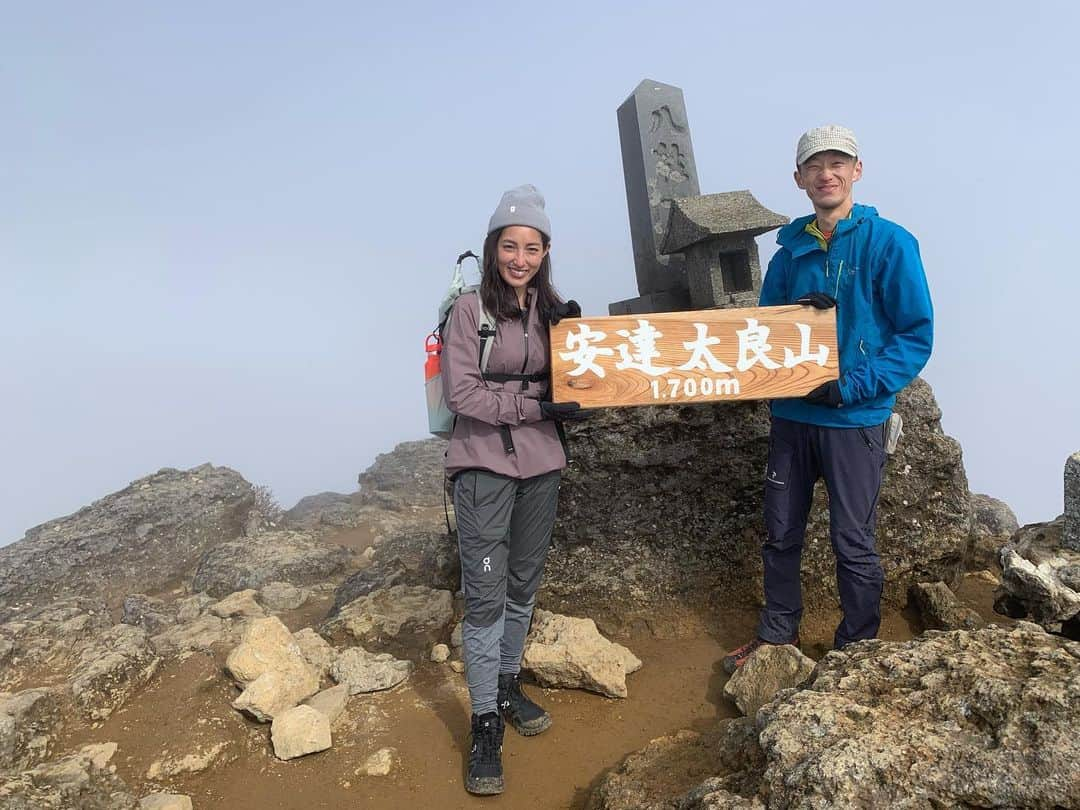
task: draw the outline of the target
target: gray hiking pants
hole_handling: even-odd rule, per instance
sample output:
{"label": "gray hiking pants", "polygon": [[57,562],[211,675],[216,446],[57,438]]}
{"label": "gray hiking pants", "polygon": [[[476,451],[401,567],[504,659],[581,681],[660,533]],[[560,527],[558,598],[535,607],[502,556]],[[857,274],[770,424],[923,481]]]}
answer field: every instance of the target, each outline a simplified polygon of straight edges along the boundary
{"label": "gray hiking pants", "polygon": [[525,479],[516,479],[480,470],[464,470],[455,477],[454,495],[465,606],[463,629],[464,660],[473,714],[497,712],[497,689],[499,673],[518,673],[535,599],[550,544],[558,498],[560,470]]}

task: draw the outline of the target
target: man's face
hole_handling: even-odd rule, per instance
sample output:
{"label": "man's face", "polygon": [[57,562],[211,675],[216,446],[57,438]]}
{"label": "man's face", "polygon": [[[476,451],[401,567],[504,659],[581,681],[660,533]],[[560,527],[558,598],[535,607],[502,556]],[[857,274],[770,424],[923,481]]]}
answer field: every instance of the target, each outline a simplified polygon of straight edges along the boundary
{"label": "man's face", "polygon": [[861,178],[862,170],[861,160],[836,151],[826,151],[815,154],[798,167],[794,174],[794,179],[798,187],[806,192],[816,209],[827,210],[843,207],[851,203],[853,196],[853,184]]}

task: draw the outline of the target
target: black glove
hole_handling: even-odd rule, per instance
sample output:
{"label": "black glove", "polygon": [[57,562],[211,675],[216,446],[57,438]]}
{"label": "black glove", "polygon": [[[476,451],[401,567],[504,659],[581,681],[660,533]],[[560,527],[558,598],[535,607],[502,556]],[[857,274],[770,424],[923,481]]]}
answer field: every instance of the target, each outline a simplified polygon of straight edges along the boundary
{"label": "black glove", "polygon": [[579,304],[573,300],[569,300],[564,303],[557,303],[549,315],[549,321],[551,325],[555,325],[565,318],[577,318],[581,317],[581,309]]}
{"label": "black glove", "polygon": [[582,421],[589,418],[593,415],[590,411],[582,410],[578,402],[557,403],[546,401],[540,401],[540,408],[545,419],[563,422],[570,421]]}
{"label": "black glove", "polygon": [[817,387],[803,397],[807,402],[833,408],[840,408],[843,404],[843,400],[838,381],[832,380]]}
{"label": "black glove", "polygon": [[826,293],[816,291],[805,294],[794,302],[797,304],[809,305],[819,309],[827,309],[836,307],[837,303],[836,299]]}

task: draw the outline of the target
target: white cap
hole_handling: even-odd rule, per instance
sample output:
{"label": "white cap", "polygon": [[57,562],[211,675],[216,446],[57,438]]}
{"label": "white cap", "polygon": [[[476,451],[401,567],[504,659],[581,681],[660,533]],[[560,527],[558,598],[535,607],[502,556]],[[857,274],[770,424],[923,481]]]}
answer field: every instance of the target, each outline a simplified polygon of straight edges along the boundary
{"label": "white cap", "polygon": [[800,166],[815,154],[826,151],[837,151],[852,157],[858,157],[858,145],[854,134],[850,129],[837,125],[826,125],[821,127],[810,129],[801,136],[797,146],[796,165]]}

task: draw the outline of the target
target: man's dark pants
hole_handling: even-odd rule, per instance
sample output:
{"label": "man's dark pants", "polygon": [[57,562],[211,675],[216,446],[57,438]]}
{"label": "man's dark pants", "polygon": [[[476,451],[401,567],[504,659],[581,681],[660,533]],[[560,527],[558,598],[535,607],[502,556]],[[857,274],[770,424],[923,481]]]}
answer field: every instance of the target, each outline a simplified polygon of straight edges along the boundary
{"label": "man's dark pants", "polygon": [[769,463],[766,473],[765,510],[767,539],[763,546],[765,607],[761,614],[758,636],[771,643],[787,643],[796,638],[802,613],[800,566],[808,514],[816,481],[823,477],[829,495],[831,544],[836,558],[837,581],[843,617],[833,640],[837,649],[855,641],[875,637],[879,628],[883,573],[875,545],[876,508],[885,464],[884,425],[850,428],[829,428],[773,417],[770,435]]}

